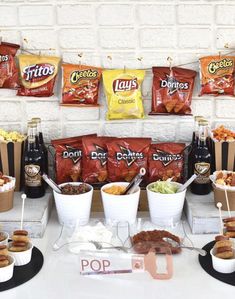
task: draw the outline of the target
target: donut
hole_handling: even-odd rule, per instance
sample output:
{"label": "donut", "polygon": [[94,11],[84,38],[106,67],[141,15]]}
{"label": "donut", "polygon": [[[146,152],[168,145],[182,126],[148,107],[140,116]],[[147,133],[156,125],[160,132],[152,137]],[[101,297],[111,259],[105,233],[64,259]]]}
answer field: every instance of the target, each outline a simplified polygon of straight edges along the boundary
{"label": "donut", "polygon": [[216,257],[224,259],[228,259],[233,258],[233,251],[227,251],[220,253],[216,253]]}
{"label": "donut", "polygon": [[1,232],[0,233],[0,242],[4,241],[6,239],[5,235]]}
{"label": "donut", "polygon": [[0,255],[0,268],[2,268],[8,266],[10,263],[7,257],[8,256],[2,255]]}
{"label": "donut", "polygon": [[3,255],[7,256],[8,254],[8,250],[6,245],[0,245],[0,255]]}
{"label": "donut", "polygon": [[232,242],[229,240],[224,240],[220,241],[217,241],[215,244],[215,248],[225,247],[230,246],[228,247],[232,248]]}
{"label": "donut", "polygon": [[22,242],[28,243],[29,242],[28,233],[26,230],[17,230],[13,232],[12,239],[13,241]]}
{"label": "donut", "polygon": [[235,232],[233,231],[229,231],[225,232],[225,235],[229,237],[230,238],[235,238]]}
{"label": "donut", "polygon": [[235,217],[231,217],[223,219],[223,221],[224,223],[231,222],[235,221]]}
{"label": "donut", "polygon": [[221,235],[219,235],[215,237],[215,240],[216,242],[224,240],[229,240],[229,237],[227,236]]}
{"label": "donut", "polygon": [[28,249],[27,247],[27,243],[25,242],[13,241],[9,249],[9,251],[18,252],[24,251]]}

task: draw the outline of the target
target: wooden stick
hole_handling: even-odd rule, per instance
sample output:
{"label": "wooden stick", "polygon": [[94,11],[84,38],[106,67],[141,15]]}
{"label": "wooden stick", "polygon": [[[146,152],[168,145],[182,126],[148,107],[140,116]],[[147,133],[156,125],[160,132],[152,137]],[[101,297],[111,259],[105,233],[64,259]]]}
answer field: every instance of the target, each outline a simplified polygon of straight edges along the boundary
{"label": "wooden stick", "polygon": [[225,185],[225,190],[224,188],[226,200],[227,208],[229,215],[229,217],[231,217],[231,213],[229,203],[227,191],[226,187]]}
{"label": "wooden stick", "polygon": [[220,230],[221,235],[223,235],[223,223],[221,210],[222,206],[222,204],[223,203],[219,202],[218,201],[217,206],[219,210],[220,222],[221,229]]}
{"label": "wooden stick", "polygon": [[22,231],[23,227],[23,223],[24,213],[24,208],[25,204],[26,194],[22,194],[21,196],[22,200],[22,204],[21,217],[21,221],[20,228]]}

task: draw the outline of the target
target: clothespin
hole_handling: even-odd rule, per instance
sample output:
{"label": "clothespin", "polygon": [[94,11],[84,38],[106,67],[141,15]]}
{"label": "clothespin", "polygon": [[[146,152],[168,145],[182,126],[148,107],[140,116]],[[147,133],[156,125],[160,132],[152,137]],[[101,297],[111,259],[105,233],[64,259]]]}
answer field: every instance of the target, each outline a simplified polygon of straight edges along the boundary
{"label": "clothespin", "polygon": [[83,55],[83,53],[81,52],[79,53],[78,54],[79,59],[80,58],[79,62],[79,66],[81,66],[81,59]]}
{"label": "clothespin", "polygon": [[170,57],[167,57],[167,62],[169,63],[170,73],[172,72],[172,61],[173,61],[172,57],[168,56]]}

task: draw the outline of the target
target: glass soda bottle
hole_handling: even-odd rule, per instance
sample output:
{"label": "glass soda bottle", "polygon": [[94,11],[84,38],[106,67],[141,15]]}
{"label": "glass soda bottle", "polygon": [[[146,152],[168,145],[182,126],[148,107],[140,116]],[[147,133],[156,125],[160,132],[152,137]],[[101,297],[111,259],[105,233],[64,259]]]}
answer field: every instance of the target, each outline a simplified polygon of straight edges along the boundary
{"label": "glass soda bottle", "polygon": [[24,153],[24,190],[27,197],[32,198],[38,198],[44,196],[45,192],[45,186],[43,182],[42,175],[44,171],[43,154],[40,148],[37,133],[37,123],[28,122],[28,127],[27,140],[25,144],[26,147]]}

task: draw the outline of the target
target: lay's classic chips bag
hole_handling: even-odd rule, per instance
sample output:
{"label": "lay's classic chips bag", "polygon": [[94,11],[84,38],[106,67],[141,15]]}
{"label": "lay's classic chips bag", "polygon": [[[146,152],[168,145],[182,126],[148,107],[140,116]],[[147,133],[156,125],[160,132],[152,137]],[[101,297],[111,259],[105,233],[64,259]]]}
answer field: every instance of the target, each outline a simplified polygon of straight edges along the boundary
{"label": "lay's classic chips bag", "polygon": [[127,119],[131,119],[144,118],[144,111],[141,92],[141,85],[144,79],[145,71],[143,70],[127,70],[121,69],[119,70],[107,70],[103,71],[103,79],[106,97],[107,99],[108,111],[106,117],[108,120]]}

